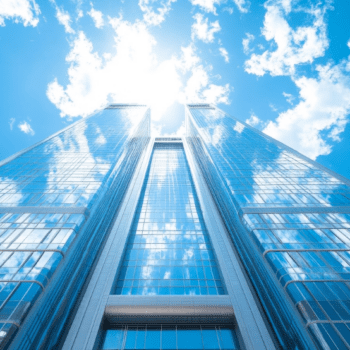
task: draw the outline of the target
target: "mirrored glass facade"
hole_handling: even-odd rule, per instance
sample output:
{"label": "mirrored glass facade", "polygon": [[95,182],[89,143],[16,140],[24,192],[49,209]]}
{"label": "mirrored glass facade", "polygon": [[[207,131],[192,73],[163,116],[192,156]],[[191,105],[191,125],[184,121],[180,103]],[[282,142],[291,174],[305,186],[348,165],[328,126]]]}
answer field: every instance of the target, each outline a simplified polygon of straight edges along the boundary
{"label": "mirrored glass facade", "polygon": [[[36,310],[36,315],[30,325],[26,326],[27,333],[22,334],[18,349],[39,348],[43,338],[50,332],[54,333],[53,341],[59,337],[65,322],[76,300],[79,291],[93,263],[99,248],[108,232],[110,216],[114,216],[132,176],[138,161],[149,141],[150,131],[150,117],[148,108],[141,106],[112,106],[88,118],[83,119],[55,135],[18,155],[9,161],[4,161],[0,167],[0,345],[3,349],[17,332],[22,329],[22,324],[39,296],[42,300]],[[113,211],[107,209],[109,204]]]}
{"label": "mirrored glass facade", "polygon": [[125,295],[220,295],[225,294],[225,290],[216,259],[204,221],[182,143],[156,143],[155,144],[132,226],[114,293]]}
{"label": "mirrored glass facade", "polygon": [[318,349],[350,349],[350,190],[349,181],[331,172],[294,151],[219,110],[208,105],[188,105],[186,120],[188,141],[229,231],[236,248],[281,344],[283,349],[309,349],[310,339]]}

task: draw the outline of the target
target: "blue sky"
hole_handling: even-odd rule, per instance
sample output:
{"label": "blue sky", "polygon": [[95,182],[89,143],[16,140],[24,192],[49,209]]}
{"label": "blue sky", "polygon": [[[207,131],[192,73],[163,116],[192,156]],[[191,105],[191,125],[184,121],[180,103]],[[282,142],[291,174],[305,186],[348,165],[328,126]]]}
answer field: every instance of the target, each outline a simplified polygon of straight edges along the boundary
{"label": "blue sky", "polygon": [[4,158],[39,141],[75,121],[90,114],[111,102],[127,103],[132,102],[148,103],[152,106],[153,132],[160,134],[183,133],[184,102],[207,102],[217,104],[221,109],[263,131],[335,171],[350,178],[350,128],[349,124],[350,104],[350,2],[346,0],[331,1],[277,0],[259,1],[233,0],[131,0],[125,1],[44,0],[0,0],[0,72],[1,80],[0,131],[0,159]]}

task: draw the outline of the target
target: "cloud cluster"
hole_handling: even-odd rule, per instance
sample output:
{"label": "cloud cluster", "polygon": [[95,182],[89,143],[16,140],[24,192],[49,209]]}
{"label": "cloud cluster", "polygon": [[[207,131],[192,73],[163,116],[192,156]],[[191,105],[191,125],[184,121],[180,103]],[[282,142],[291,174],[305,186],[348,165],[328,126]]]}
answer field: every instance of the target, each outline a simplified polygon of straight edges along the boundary
{"label": "cloud cluster", "polygon": [[[268,73],[274,76],[295,74],[295,66],[304,63],[312,63],[315,58],[323,56],[329,44],[324,17],[325,13],[329,7],[327,3],[323,6],[315,6],[308,9],[303,9],[298,8],[293,11],[303,12],[305,16],[312,20],[311,25],[302,25],[294,29],[288,23],[287,18],[292,12],[292,0],[270,0],[265,3],[266,11],[262,33],[267,41],[272,41],[277,48],[274,50],[267,50],[260,54],[252,54],[250,58],[245,63],[245,68],[246,72],[260,76]],[[245,49],[248,51],[249,40],[242,44],[246,44]]]}
{"label": "cloud cluster", "polygon": [[[205,68],[200,62],[200,58],[196,55],[194,46],[184,47],[179,57],[175,57],[159,62],[154,54],[155,40],[144,22],[138,21],[133,24],[120,18],[109,19],[110,25],[115,29],[115,54],[101,56],[93,50],[93,45],[83,32],[79,32],[66,59],[69,64],[68,75],[69,82],[65,88],[55,80],[48,85],[47,95],[50,100],[61,112],[62,117],[67,116],[71,117],[86,116],[101,108],[110,102],[141,103],[146,103],[152,106],[152,118],[157,119],[174,101],[202,101],[207,100],[213,103],[227,102],[229,89],[228,85],[222,87],[211,83],[210,74],[210,68]],[[189,75],[188,80],[183,79]]]}
{"label": "cloud cluster", "polygon": [[195,23],[193,24],[191,28],[192,34],[192,39],[199,38],[197,39],[201,40],[206,43],[212,43],[214,40],[214,34],[220,31],[221,29],[220,24],[219,26],[219,21],[211,22],[208,21],[208,18],[204,18],[203,14],[197,13],[193,18],[195,19]]}
{"label": "cloud cluster", "polygon": [[151,25],[159,25],[165,20],[165,16],[170,12],[172,3],[177,0],[139,0],[139,6],[141,10],[144,13],[143,20],[146,24]]}
{"label": "cloud cluster", "polygon": [[17,23],[22,22],[24,26],[32,26],[34,27],[38,25],[39,19],[38,17],[41,12],[39,7],[35,0],[0,0],[0,26],[5,26],[5,19],[13,19]]}
{"label": "cloud cluster", "polygon": [[264,130],[265,133],[283,142],[314,160],[320,155],[328,155],[331,151],[331,147],[328,141],[340,141],[339,135],[344,129],[348,121],[347,116],[350,112],[350,60],[345,60],[338,65],[317,66],[318,75],[317,78],[311,78],[303,77],[294,79],[295,83],[299,89],[299,94],[300,102],[294,107],[280,114],[275,122],[270,122]]}

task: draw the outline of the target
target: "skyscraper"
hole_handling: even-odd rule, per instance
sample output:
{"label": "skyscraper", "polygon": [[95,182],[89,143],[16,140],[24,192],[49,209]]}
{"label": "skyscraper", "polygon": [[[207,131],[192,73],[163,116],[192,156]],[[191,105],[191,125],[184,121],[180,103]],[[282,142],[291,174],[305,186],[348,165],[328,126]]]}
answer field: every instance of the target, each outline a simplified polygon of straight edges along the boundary
{"label": "skyscraper", "polygon": [[0,164],[0,199],[1,347],[12,349],[262,349],[348,349],[350,345],[350,281],[348,272],[350,261],[350,188],[347,180],[210,105],[186,105],[186,137],[150,137],[150,108],[139,105],[112,105],[100,112],[75,124]]}

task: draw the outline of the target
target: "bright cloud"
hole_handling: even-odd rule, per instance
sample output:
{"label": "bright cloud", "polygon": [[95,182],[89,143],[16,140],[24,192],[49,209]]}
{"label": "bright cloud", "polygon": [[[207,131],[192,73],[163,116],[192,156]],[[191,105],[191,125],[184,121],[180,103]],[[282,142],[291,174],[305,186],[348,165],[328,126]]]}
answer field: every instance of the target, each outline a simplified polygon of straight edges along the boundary
{"label": "bright cloud", "polygon": [[[47,95],[50,100],[60,111],[62,117],[86,116],[103,107],[110,102],[139,103],[149,104],[152,108],[152,119],[156,120],[160,118],[163,112],[176,101],[185,102],[210,98],[213,102],[228,101],[229,85],[222,87],[212,84],[209,72],[211,68],[204,68],[200,63],[200,59],[195,53],[195,49],[193,45],[183,48],[180,57],[175,57],[159,62],[154,53],[156,42],[154,38],[150,33],[146,24],[140,21],[133,24],[120,18],[114,18],[109,21],[115,31],[115,54],[105,54],[101,56],[93,50],[93,46],[84,33],[80,32],[72,44],[71,50],[65,60],[69,63],[68,76],[69,82],[66,87],[61,86],[56,79],[48,85]],[[184,83],[184,76],[190,75],[188,81]]]}
{"label": "bright cloud", "polygon": [[[304,11],[304,15],[312,19],[312,24],[307,26],[300,26],[294,29],[288,24],[286,17],[292,13],[291,0],[270,0],[265,3],[266,13],[262,33],[267,41],[273,41],[278,48],[273,51],[267,50],[260,55],[252,54],[249,60],[245,61],[245,70],[249,73],[261,76],[269,72],[272,76],[285,75],[289,75],[294,73],[296,65],[303,63],[312,63],[315,58],[323,56],[329,44],[326,31],[326,25],[324,19],[324,15],[329,5],[313,7]],[[301,7],[295,10],[301,13]]]}
{"label": "bright cloud", "polygon": [[221,55],[224,59],[226,63],[229,63],[229,57],[228,53],[226,49],[222,47],[221,48],[220,46],[219,51]]}
{"label": "bright cloud", "polygon": [[[203,10],[206,12],[211,13],[217,14],[216,11],[216,6],[220,5],[220,4],[226,2],[222,0],[190,0],[190,1],[193,5],[198,6]],[[244,0],[233,0],[233,1],[241,12],[247,12],[248,10],[248,2]],[[226,7],[224,10],[230,9],[230,13],[234,12],[231,8]]]}
{"label": "bright cloud", "polygon": [[260,127],[264,124],[263,123],[254,113],[252,113],[249,119],[248,118],[245,122],[250,125],[250,126],[259,128]]}
{"label": "bright cloud", "polygon": [[39,19],[38,17],[41,12],[39,7],[35,0],[0,0],[0,26],[5,26],[5,19],[13,19],[17,23],[22,22],[24,26],[32,26],[34,27],[38,25]]}
{"label": "bright cloud", "polygon": [[320,155],[328,155],[331,151],[331,146],[328,141],[340,141],[339,135],[344,129],[347,122],[347,117],[350,112],[350,61],[345,61],[340,64],[335,66],[328,65],[317,67],[318,74],[318,78],[312,78],[302,77],[295,80],[296,85],[300,89],[299,96],[301,101],[295,107],[284,112],[279,115],[275,122],[270,122],[264,130],[265,133],[285,143],[291,147],[308,156],[312,159],[316,159]]}
{"label": "bright cloud", "polygon": [[196,21],[192,26],[192,39],[197,38],[202,41],[206,43],[212,43],[214,40],[214,34],[220,31],[221,29],[220,24],[219,26],[219,21],[211,22],[209,22],[207,18],[204,19],[203,15],[199,13],[198,13],[193,17]]}
{"label": "bright cloud", "polygon": [[96,28],[102,28],[104,25],[103,15],[101,11],[95,10],[92,3],[90,3],[91,7],[91,9],[87,14],[92,18]]}
{"label": "bright cloud", "polygon": [[144,14],[143,18],[144,22],[150,25],[158,25],[161,23],[165,20],[165,16],[168,14],[171,9],[171,4],[177,0],[170,0],[164,1],[160,0],[139,0],[139,5],[140,9],[144,12]]}
{"label": "bright cloud", "polygon": [[347,45],[349,48],[350,50],[350,38],[349,41],[348,40]]}
{"label": "bright cloud", "polygon": [[28,122],[24,121],[22,122],[18,125],[18,126],[20,130],[26,134],[28,134],[32,136],[35,134],[35,133],[31,126]]}
{"label": "bright cloud", "polygon": [[55,1],[56,0],[50,0],[51,3],[55,6],[56,12],[56,17],[59,23],[64,26],[66,34],[67,33],[74,34],[75,32],[71,27],[71,18],[68,12],[58,6],[57,5]]}
{"label": "bright cloud", "polygon": [[251,51],[250,47],[249,47],[251,42],[255,39],[254,35],[250,34],[251,33],[246,33],[246,39],[245,37],[242,41],[243,49],[244,53],[248,55]]}

